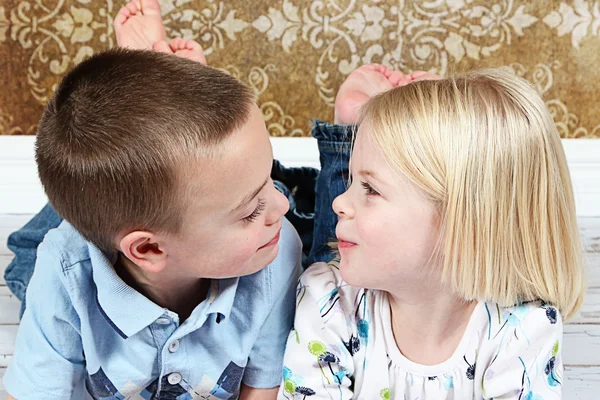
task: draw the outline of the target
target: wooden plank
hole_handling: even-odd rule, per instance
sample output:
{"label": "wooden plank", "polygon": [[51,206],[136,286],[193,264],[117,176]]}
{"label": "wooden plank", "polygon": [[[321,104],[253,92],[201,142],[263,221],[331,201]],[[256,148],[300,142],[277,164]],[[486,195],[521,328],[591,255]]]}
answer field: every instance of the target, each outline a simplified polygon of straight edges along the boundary
{"label": "wooden plank", "polygon": [[11,261],[12,261],[13,257],[12,255],[0,255],[0,287],[5,285],[4,275],[6,268]]}
{"label": "wooden plank", "polygon": [[0,368],[0,400],[4,400],[7,398],[7,394],[5,390],[5,388],[3,384],[3,378],[6,371],[6,368]]}
{"label": "wooden plank", "polygon": [[21,304],[19,300],[13,295],[7,287],[0,287],[0,326],[5,325],[14,325],[19,323],[19,315]]}
{"label": "wooden plank", "polygon": [[565,366],[565,380],[563,396],[564,400],[584,400],[597,399],[600,395],[600,366],[587,367],[571,366]]}
{"label": "wooden plank", "polygon": [[[0,355],[0,368],[5,368],[9,366],[12,361],[12,355]],[[2,329],[0,326],[0,330]]]}
{"label": "wooden plank", "polygon": [[582,241],[584,245],[584,248],[587,253],[591,253],[600,254],[600,217],[588,217],[584,218],[580,218],[578,219],[580,231],[582,236]]}
{"label": "wooden plank", "polygon": [[12,358],[15,340],[18,327],[17,325],[4,325],[0,327],[0,367],[4,367],[8,366],[8,362],[10,361],[8,357]]}
{"label": "wooden plank", "polygon": [[600,253],[594,254],[588,253],[585,260],[587,268],[587,272],[588,286],[593,287],[600,288]]}
{"label": "wooden plank", "polygon": [[600,365],[600,325],[573,325],[569,324],[564,326],[563,349],[563,357],[565,365],[590,366]]}
{"label": "wooden plank", "polygon": [[600,288],[595,287],[593,288],[589,288],[587,292],[585,297],[584,304],[581,309],[575,317],[568,322],[571,324],[600,324]]}

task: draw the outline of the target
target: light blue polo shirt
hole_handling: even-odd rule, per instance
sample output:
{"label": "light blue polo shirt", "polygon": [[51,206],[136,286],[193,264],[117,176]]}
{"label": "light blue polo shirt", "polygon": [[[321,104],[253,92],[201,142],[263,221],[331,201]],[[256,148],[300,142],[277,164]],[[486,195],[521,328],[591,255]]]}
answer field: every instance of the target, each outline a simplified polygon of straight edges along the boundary
{"label": "light blue polo shirt", "polygon": [[18,400],[51,399],[221,399],[238,398],[241,383],[258,388],[278,387],[282,379],[282,361],[287,337],[293,323],[296,284],[301,271],[301,242],[293,226],[284,218],[278,257],[269,266],[250,276],[212,281],[207,299],[197,306],[187,320],[180,325],[177,314],[157,305],[124,283],[116,273],[107,257],[66,222],[49,232],[39,248],[35,271],[27,291],[27,308],[18,331],[13,360],[4,377],[5,389]]}

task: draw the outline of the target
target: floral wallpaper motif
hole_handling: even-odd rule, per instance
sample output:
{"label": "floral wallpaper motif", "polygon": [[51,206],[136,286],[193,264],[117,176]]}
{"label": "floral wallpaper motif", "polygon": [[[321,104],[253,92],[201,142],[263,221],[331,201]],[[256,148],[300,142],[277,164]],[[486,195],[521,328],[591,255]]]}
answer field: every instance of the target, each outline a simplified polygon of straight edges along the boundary
{"label": "floral wallpaper motif", "polygon": [[[360,64],[377,62],[405,71],[420,69],[444,75],[479,67],[508,66],[534,83],[544,97],[563,138],[600,137],[600,0],[226,0],[160,0],[168,35],[195,39],[203,45],[209,63],[230,73],[250,85],[257,94],[270,133],[274,136],[303,136],[309,134],[310,118],[331,120],[336,91],[346,75]],[[0,135],[33,135],[43,106],[66,71],[89,55],[115,45],[112,20],[124,1],[102,0],[6,0],[0,3],[0,75],[3,91],[0,101]]]}

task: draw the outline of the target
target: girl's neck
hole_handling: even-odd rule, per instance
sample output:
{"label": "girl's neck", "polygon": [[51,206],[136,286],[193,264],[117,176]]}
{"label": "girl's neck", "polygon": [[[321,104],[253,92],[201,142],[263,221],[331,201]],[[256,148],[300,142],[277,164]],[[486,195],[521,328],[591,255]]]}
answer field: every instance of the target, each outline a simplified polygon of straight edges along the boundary
{"label": "girl's neck", "polygon": [[461,341],[477,302],[473,301],[466,301],[454,295],[440,291],[428,293],[424,292],[410,299],[406,296],[389,293],[389,300],[393,333],[396,344],[401,353],[408,359],[418,364],[425,365],[437,365],[449,359],[454,353]]}

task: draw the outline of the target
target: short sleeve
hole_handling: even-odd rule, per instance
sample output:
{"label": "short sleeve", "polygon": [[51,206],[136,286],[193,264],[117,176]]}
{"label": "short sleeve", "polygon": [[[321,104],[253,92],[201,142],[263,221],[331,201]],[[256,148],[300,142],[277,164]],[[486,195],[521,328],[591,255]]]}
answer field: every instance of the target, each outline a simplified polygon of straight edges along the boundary
{"label": "short sleeve", "polygon": [[281,381],[282,371],[281,367],[287,337],[292,327],[295,303],[295,289],[302,270],[301,261],[301,242],[295,230],[288,221],[284,220],[284,228],[282,232],[281,250],[276,263],[269,267],[269,282],[271,302],[270,312],[262,326],[250,353],[243,377],[243,383],[253,388],[273,388],[278,386]]}
{"label": "short sleeve", "polygon": [[561,316],[558,310],[550,305],[540,304],[536,305],[524,305],[513,308],[507,315],[501,332],[499,332],[497,353],[483,374],[484,399],[544,399],[561,398],[563,379],[562,343],[563,327]]}
{"label": "short sleeve", "polygon": [[288,337],[284,363],[283,382],[279,390],[278,399],[296,398],[295,395],[305,396],[311,399],[330,399],[331,397],[342,400],[351,399],[353,395],[351,378],[354,374],[354,364],[351,351],[358,348],[358,339],[353,337],[346,321],[347,317],[341,304],[338,276],[335,271],[335,266],[322,263],[317,263],[308,268],[298,283],[294,328]]}
{"label": "short sleeve", "polygon": [[18,400],[53,399],[83,399],[81,392],[85,371],[85,363],[79,331],[79,320],[71,304],[68,292],[61,277],[61,259],[51,252],[49,244],[45,242],[39,246],[35,269],[27,291],[27,307],[17,333],[13,360],[4,377],[4,384],[6,391]]}

